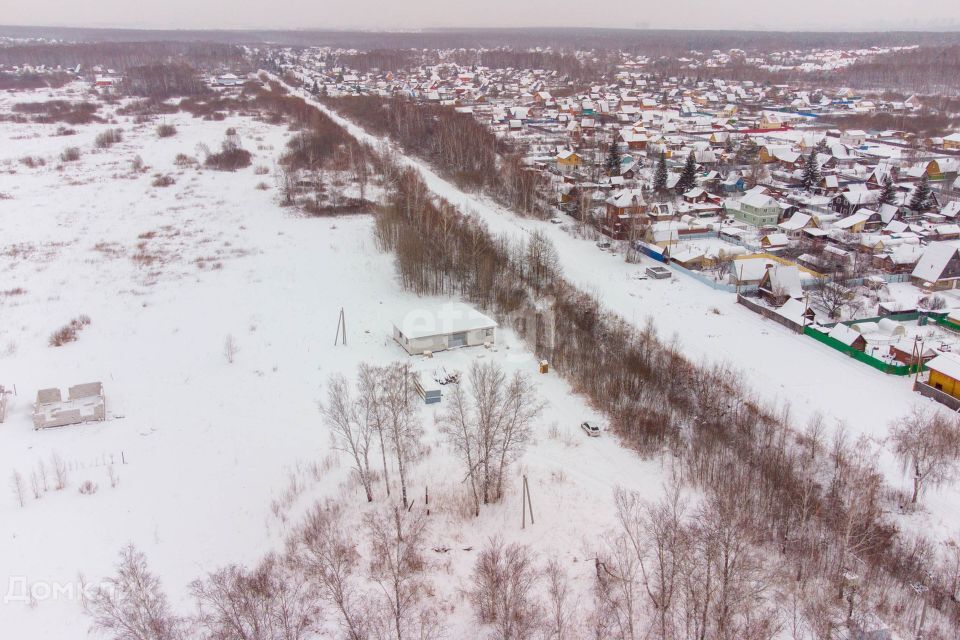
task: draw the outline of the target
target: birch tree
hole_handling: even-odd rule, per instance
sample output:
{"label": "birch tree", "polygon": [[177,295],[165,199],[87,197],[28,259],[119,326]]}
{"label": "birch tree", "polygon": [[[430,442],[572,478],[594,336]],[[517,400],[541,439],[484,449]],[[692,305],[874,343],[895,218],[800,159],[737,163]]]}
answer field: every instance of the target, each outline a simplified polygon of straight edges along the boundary
{"label": "birch tree", "polygon": [[364,488],[368,502],[373,502],[372,481],[369,463],[369,455],[373,433],[375,429],[370,406],[370,401],[361,397],[354,400],[349,384],[342,375],[334,375],[329,378],[327,400],[320,408],[333,436],[335,448],[348,454],[352,458],[353,468]]}
{"label": "birch tree", "polygon": [[401,489],[401,503],[405,509],[409,507],[407,474],[409,466],[419,453],[419,441],[422,434],[422,426],[419,421],[419,415],[416,391],[410,379],[411,374],[408,364],[395,363],[383,369],[382,376],[382,391],[383,415],[386,421],[386,433],[388,442],[396,459]]}
{"label": "birch tree", "polygon": [[179,640],[187,637],[184,621],[172,612],[166,595],[157,576],[150,572],[144,554],[129,544],[121,550],[116,576],[108,577],[84,602],[84,610],[92,618],[91,630],[118,640]]}
{"label": "birch tree", "polygon": [[909,414],[902,417],[891,426],[890,433],[894,453],[901,463],[904,472],[909,472],[912,478],[913,486],[911,504],[916,504],[924,488],[929,485],[938,485],[950,479],[955,473],[960,452],[960,432],[954,422],[935,411],[927,410],[916,404]]}
{"label": "birch tree", "polygon": [[347,640],[365,640],[371,636],[370,621],[367,616],[366,599],[356,583],[354,571],[359,559],[353,538],[342,525],[342,508],[338,504],[329,503],[325,505],[315,505],[296,532],[292,545],[297,566],[317,586],[320,596],[336,608]]}
{"label": "birch tree", "polygon": [[384,596],[382,609],[386,615],[389,635],[397,640],[416,637],[416,630],[425,628],[425,621],[420,615],[422,611],[420,604],[428,586],[422,575],[425,564],[421,551],[427,528],[427,523],[420,510],[409,511],[396,504],[389,508],[367,514],[365,520],[372,555],[371,564],[371,575],[380,587]]}

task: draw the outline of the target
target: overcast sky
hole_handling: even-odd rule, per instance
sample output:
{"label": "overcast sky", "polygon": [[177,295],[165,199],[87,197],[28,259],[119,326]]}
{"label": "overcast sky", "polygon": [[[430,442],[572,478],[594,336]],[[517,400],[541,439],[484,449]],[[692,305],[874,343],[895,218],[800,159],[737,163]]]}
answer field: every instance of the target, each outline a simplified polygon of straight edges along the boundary
{"label": "overcast sky", "polygon": [[0,0],[0,24],[154,28],[311,28],[399,30],[436,27],[520,27],[533,26],[801,30],[818,29],[848,31],[879,29],[921,29],[954,30],[960,29],[960,3],[956,0],[805,0],[801,2],[758,0],[625,0],[621,2],[596,2],[582,0],[265,0]]}

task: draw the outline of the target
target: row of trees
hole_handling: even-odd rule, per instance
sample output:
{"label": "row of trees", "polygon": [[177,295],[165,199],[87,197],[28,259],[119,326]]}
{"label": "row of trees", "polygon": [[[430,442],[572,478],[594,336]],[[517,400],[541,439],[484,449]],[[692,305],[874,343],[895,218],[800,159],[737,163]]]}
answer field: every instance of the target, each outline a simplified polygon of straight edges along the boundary
{"label": "row of trees", "polygon": [[[191,583],[190,590],[197,606],[188,615],[174,611],[158,577],[149,569],[145,555],[131,545],[122,550],[115,574],[91,591],[83,604],[92,622],[91,630],[118,640],[185,640],[192,637],[213,640],[303,640],[326,636],[337,628],[337,636],[353,640],[392,638],[396,640],[431,640],[440,636],[440,615],[427,599],[431,586],[424,574],[425,562],[422,552],[428,530],[422,509],[407,510],[396,505],[371,511],[362,518],[360,529],[352,528],[340,503],[317,503],[288,539],[282,552],[269,554],[251,568],[231,564]],[[361,542],[369,551],[369,562],[363,562],[357,550]]]}
{"label": "row of trees", "polygon": [[335,448],[348,454],[352,461],[354,470],[365,491],[368,502],[374,501],[373,487],[374,473],[371,468],[371,458],[379,447],[386,493],[390,495],[388,456],[396,463],[401,490],[400,501],[404,508],[408,508],[408,473],[410,465],[419,457],[422,432],[418,408],[417,395],[411,379],[411,372],[407,364],[395,363],[384,367],[361,364],[353,389],[343,376],[335,375],[328,380],[327,401],[321,404],[321,411],[332,432]]}
{"label": "row of trees", "polygon": [[326,103],[344,115],[355,120],[372,132],[393,138],[407,151],[434,162],[439,170],[463,188],[486,191],[499,202],[522,215],[544,217],[548,214],[548,204],[542,175],[524,164],[522,151],[512,148],[468,113],[460,113],[448,107],[417,103],[404,99],[369,96],[354,96],[342,98],[325,98]]}
{"label": "row of trees", "polygon": [[24,65],[55,67],[75,67],[82,64],[82,69],[98,65],[123,71],[139,66],[166,63],[172,60],[203,68],[214,68],[223,65],[244,65],[244,53],[241,47],[229,44],[210,42],[162,41],[142,42],[75,42],[56,43],[26,43],[0,47],[0,64],[19,66]]}

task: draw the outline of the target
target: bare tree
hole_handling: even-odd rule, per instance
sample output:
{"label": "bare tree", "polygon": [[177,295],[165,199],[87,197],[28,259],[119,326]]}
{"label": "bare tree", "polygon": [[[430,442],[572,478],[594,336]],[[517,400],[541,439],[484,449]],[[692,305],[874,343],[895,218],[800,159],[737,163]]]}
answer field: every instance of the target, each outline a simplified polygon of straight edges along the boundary
{"label": "bare tree", "polygon": [[197,623],[205,638],[212,640],[302,640],[312,637],[316,629],[315,623],[319,616],[319,610],[309,582],[285,563],[283,558],[271,553],[257,567],[248,571],[241,567],[232,565],[212,573],[204,580],[196,580],[190,586],[199,606]]}
{"label": "bare tree", "polygon": [[641,567],[632,544],[626,535],[621,533],[606,537],[606,546],[595,559],[596,577],[595,586],[597,627],[598,631],[597,637],[608,637],[626,640],[639,640],[642,636],[643,607],[641,601],[643,594]]}
{"label": "bare tree", "polygon": [[25,505],[24,486],[24,482],[22,474],[18,471],[14,470],[11,475],[10,480],[10,486],[15,499],[21,508]]}
{"label": "bare tree", "polygon": [[228,363],[234,363],[236,355],[239,351],[239,346],[236,340],[232,334],[227,334],[224,341],[223,350],[224,356]]}
{"label": "bare tree", "polygon": [[440,419],[440,428],[464,463],[467,469],[465,478],[469,483],[475,516],[479,516],[481,500],[478,487],[477,470],[479,463],[479,456],[477,436],[466,394],[461,384],[456,384],[447,398],[444,409]]}
{"label": "bare tree", "polygon": [[366,149],[352,144],[349,148],[350,162],[353,172],[354,179],[357,184],[359,191],[359,197],[362,203],[365,199],[367,186],[370,176],[370,170],[367,158]]}
{"label": "bare tree", "polygon": [[833,319],[839,319],[842,315],[843,310],[851,307],[856,301],[856,293],[842,284],[837,277],[831,278],[827,276],[822,276],[817,278],[813,288],[811,298],[812,302],[826,313]]}
{"label": "bare tree", "polygon": [[916,504],[919,496],[926,486],[940,484],[950,479],[955,473],[960,452],[960,431],[954,421],[943,416],[937,411],[929,411],[915,404],[910,413],[897,420],[890,428],[890,436],[893,446],[893,451],[900,461],[904,472],[910,471],[913,481],[913,489],[911,504]]}
{"label": "bare tree", "polygon": [[538,626],[541,610],[535,596],[537,572],[529,546],[515,544],[505,545],[501,538],[497,537],[490,540],[477,559],[471,578],[471,597],[478,620],[494,626],[494,637],[498,640],[524,640],[533,636]]}
{"label": "bare tree", "polygon": [[523,453],[529,439],[532,422],[542,409],[542,405],[537,401],[535,389],[529,378],[518,372],[508,380],[501,367],[493,362],[473,362],[468,375],[469,391],[465,392],[457,386],[441,418],[441,428],[466,465],[476,512],[481,501],[485,504],[500,499],[503,491],[503,482],[508,466]]}
{"label": "bare tree", "polygon": [[408,465],[420,454],[419,442],[422,431],[420,422],[416,392],[412,383],[409,365],[402,363],[395,363],[382,370],[382,393],[381,397],[386,425],[387,440],[396,458],[398,474],[401,486],[401,502],[405,510],[409,506],[407,491],[407,479]]}
{"label": "bare tree", "polygon": [[572,597],[567,572],[556,558],[551,558],[547,564],[544,571],[547,583],[548,604],[544,627],[547,640],[570,640],[577,637],[577,630],[575,621],[578,616],[576,609],[576,603]]}
{"label": "bare tree", "polygon": [[398,640],[415,637],[423,630],[428,618],[421,616],[424,610],[419,606],[428,586],[422,576],[424,565],[421,549],[426,532],[427,524],[421,510],[408,510],[397,505],[367,514],[365,520],[372,552],[371,565],[372,577],[380,586],[384,595],[383,606],[390,630],[388,634]]}
{"label": "bare tree", "polygon": [[362,363],[358,369],[358,393],[363,404],[363,411],[366,419],[373,427],[377,434],[381,453],[384,482],[387,495],[391,496],[387,460],[387,447],[385,434],[387,429],[388,419],[383,398],[383,387],[381,383],[383,372],[381,368]]}
{"label": "bare tree", "polygon": [[503,481],[508,466],[523,454],[529,441],[533,421],[542,411],[543,405],[537,398],[535,387],[529,377],[517,371],[506,386],[502,410],[502,434],[498,452],[495,495],[498,500],[503,494]]}
{"label": "bare tree", "polygon": [[367,615],[365,598],[356,584],[353,573],[359,559],[353,539],[342,523],[343,514],[339,505],[329,502],[324,505],[317,504],[311,509],[303,523],[297,530],[293,539],[292,552],[297,565],[318,588],[322,597],[337,608],[347,640],[366,640],[371,635],[371,625]]}
{"label": "bare tree", "polygon": [[618,519],[624,533],[630,541],[639,562],[645,589],[658,622],[657,637],[666,639],[673,635],[672,620],[674,598],[679,589],[680,577],[685,567],[688,542],[688,533],[685,527],[686,507],[675,488],[671,488],[664,499],[657,503],[643,503],[637,494],[624,491],[618,488],[614,493]]}
{"label": "bare tree", "polygon": [[34,499],[39,499],[42,494],[42,485],[40,477],[35,469],[34,471],[31,472],[30,478],[31,492]]}
{"label": "bare tree", "polygon": [[320,405],[320,410],[331,430],[335,448],[348,454],[353,461],[353,469],[364,488],[368,502],[373,502],[372,481],[369,462],[369,454],[372,444],[372,439],[375,428],[373,414],[367,409],[371,406],[368,398],[364,399],[362,395],[355,399],[345,378],[340,375],[332,375],[328,381],[327,402]]}
{"label": "bare tree", "polygon": [[187,637],[185,622],[171,611],[167,598],[158,578],[149,571],[144,554],[131,545],[122,548],[115,576],[107,578],[102,585],[98,586],[84,602],[85,611],[92,619],[91,631],[106,635],[115,640],[177,640]]}
{"label": "bare tree", "polygon": [[57,490],[63,490],[68,485],[68,476],[66,463],[59,454],[53,453],[51,457],[51,464],[54,474],[54,488]]}

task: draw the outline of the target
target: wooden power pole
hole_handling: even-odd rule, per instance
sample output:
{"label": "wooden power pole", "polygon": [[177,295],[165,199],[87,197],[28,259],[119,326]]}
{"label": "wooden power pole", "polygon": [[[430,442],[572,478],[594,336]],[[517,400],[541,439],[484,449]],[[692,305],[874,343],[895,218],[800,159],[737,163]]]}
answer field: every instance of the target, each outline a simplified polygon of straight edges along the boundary
{"label": "wooden power pole", "polygon": [[340,341],[342,335],[342,343],[345,347],[347,344],[345,316],[344,308],[341,307],[338,319],[337,331],[334,344],[336,346]]}
{"label": "wooden power pole", "polygon": [[528,510],[529,512],[531,524],[535,524],[529,490],[528,480],[526,474],[523,475],[522,490],[522,529],[525,529],[526,517]]}

